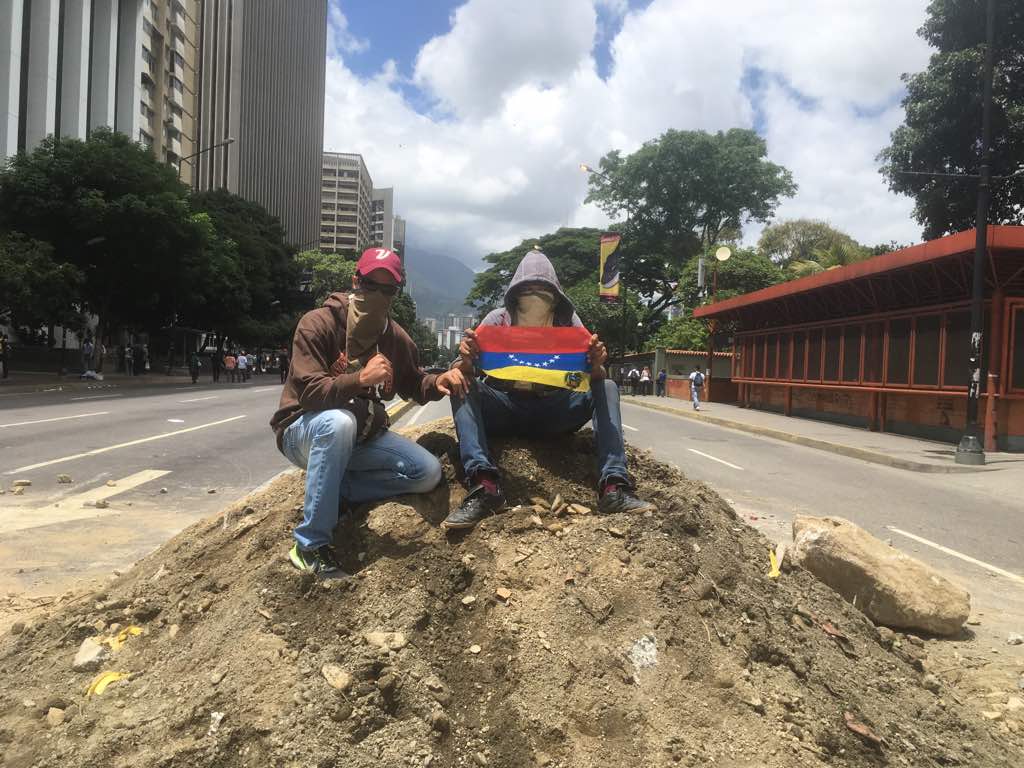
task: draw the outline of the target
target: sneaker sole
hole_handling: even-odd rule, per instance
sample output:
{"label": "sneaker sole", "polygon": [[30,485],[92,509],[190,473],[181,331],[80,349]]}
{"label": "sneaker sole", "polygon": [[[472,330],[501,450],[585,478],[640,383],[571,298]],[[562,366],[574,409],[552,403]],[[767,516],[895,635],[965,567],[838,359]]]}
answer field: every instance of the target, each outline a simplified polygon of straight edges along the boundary
{"label": "sneaker sole", "polygon": [[441,523],[440,527],[444,530],[462,530],[471,529],[487,518],[495,515],[508,509],[507,502],[499,508],[490,512],[477,520],[472,522],[462,523],[450,523],[446,520]]}

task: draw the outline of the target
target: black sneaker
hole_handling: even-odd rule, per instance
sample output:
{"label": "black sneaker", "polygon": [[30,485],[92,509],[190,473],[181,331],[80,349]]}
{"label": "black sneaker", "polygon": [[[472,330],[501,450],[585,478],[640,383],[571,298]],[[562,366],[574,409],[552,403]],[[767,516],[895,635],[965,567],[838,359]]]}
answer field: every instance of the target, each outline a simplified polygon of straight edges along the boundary
{"label": "black sneaker", "polygon": [[344,578],[349,575],[341,569],[334,551],[330,546],[325,545],[313,550],[303,550],[295,543],[289,554],[289,558],[293,566],[301,572],[310,573],[321,579],[335,579]]}
{"label": "black sneaker", "polygon": [[502,509],[506,503],[505,497],[500,491],[496,494],[488,493],[484,486],[477,486],[466,496],[459,508],[449,514],[447,518],[441,524],[442,528],[448,530],[458,530],[471,529],[482,519]]}
{"label": "black sneaker", "polygon": [[623,482],[610,485],[600,498],[597,511],[601,514],[626,513],[635,513],[657,509],[655,504],[642,500],[636,496],[628,483]]}

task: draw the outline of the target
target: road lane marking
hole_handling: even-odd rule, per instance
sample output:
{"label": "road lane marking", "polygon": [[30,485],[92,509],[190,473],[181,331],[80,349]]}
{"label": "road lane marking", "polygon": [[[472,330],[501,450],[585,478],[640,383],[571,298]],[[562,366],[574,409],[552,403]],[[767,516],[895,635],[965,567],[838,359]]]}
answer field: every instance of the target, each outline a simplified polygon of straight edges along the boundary
{"label": "road lane marking", "polygon": [[218,396],[206,396],[204,397],[194,398],[177,401],[180,403],[188,403],[197,402],[214,399],[218,399]]}
{"label": "road lane marking", "polygon": [[743,471],[742,467],[719,458],[713,456],[693,448],[689,448],[688,450],[707,459],[717,462],[737,470]]}
{"label": "road lane marking", "polygon": [[641,431],[637,428],[629,425],[622,422],[622,426],[626,429],[636,432]]}
{"label": "road lane marking", "polygon": [[0,428],[6,428],[30,425],[54,422],[73,419],[77,419],[109,414],[111,412],[94,412],[90,413],[36,420],[5,424],[0,424]]}
{"label": "road lane marking", "polygon": [[112,393],[108,394],[96,395],[73,397],[69,399],[72,401],[76,401],[96,399],[104,398],[117,397],[123,397],[123,394],[117,393]]}
{"label": "road lane marking", "polygon": [[416,424],[428,406],[428,404],[424,404],[414,413],[406,423],[405,426],[412,426]]}
{"label": "road lane marking", "polygon": [[0,514],[0,534],[57,524],[76,520],[94,518],[118,513],[117,510],[85,507],[86,502],[93,503],[110,498],[167,475],[170,471],[149,469],[141,471],[116,481],[114,486],[103,485],[81,493],[65,497],[56,502],[37,508],[14,508],[13,513],[21,513],[16,516],[9,511]]}
{"label": "road lane marking", "polygon": [[33,470],[90,456],[96,455],[123,448],[142,444],[232,422],[246,417],[246,415],[241,415],[208,423],[178,430],[92,450],[26,466],[5,472],[5,475],[12,475]]}
{"label": "road lane marking", "polygon": [[166,420],[170,423],[185,423],[183,419],[169,418],[171,419]]}
{"label": "road lane marking", "polygon": [[264,387],[248,390],[249,392],[254,393],[264,392],[268,391],[277,390],[281,388],[280,386],[272,386],[268,387]]}
{"label": "road lane marking", "polygon": [[891,531],[938,550],[944,553],[980,567],[994,573],[1005,577],[1019,584],[1024,585],[1024,576],[1019,575],[979,560],[942,545],[893,526],[885,526]]}

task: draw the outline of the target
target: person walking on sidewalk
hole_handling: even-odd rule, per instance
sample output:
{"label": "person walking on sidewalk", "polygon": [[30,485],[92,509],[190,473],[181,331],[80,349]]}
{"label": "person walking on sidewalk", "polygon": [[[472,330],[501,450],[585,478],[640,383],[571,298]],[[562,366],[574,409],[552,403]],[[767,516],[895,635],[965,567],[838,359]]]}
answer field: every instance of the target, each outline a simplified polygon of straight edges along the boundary
{"label": "person walking on sidewalk", "polygon": [[209,354],[212,379],[213,383],[218,383],[220,379],[221,367],[222,365],[220,356],[216,350]]}
{"label": "person walking on sidewalk", "polygon": [[281,350],[278,354],[278,359],[277,361],[279,369],[281,383],[283,384],[286,380],[289,370],[289,356],[287,350]]}
{"label": "person walking on sidewalk", "polygon": [[237,357],[236,362],[239,379],[242,383],[247,382],[249,375],[249,359],[244,350]]}
{"label": "person walking on sidewalk", "polygon": [[87,336],[81,348],[81,360],[82,372],[84,373],[92,369],[92,361],[94,350],[94,345],[91,337]]}
{"label": "person walking on sidewalk", "polygon": [[408,438],[390,431],[385,402],[394,395],[423,404],[452,394],[459,372],[429,374],[420,366],[418,350],[406,331],[389,316],[404,275],[401,259],[393,251],[382,248],[367,249],[357,263],[351,293],[334,292],[320,308],[308,312],[300,319],[294,335],[290,370],[281,395],[279,408],[271,420],[279,450],[290,462],[306,470],[303,521],[292,531],[295,541],[288,558],[297,569],[325,579],[344,576],[332,545],[341,503],[357,504],[403,494],[431,492],[442,480],[441,464],[433,454]]}
{"label": "person walking on sidewalk", "polygon": [[667,372],[664,368],[659,370],[656,379],[656,396],[661,397],[666,397]]}
{"label": "person walking on sidewalk", "polygon": [[694,370],[689,377],[692,403],[695,411],[700,411],[700,399],[705,380],[705,376],[701,371],[699,365],[695,365]]}
{"label": "person walking on sidewalk", "polygon": [[651,371],[648,366],[644,366],[640,376],[640,394],[645,395],[651,395],[652,383]]}
{"label": "person walking on sidewalk", "polygon": [[236,379],[236,372],[237,360],[232,351],[230,349],[224,357],[224,368],[230,383],[235,383]]}
{"label": "person walking on sidewalk", "polygon": [[7,334],[0,334],[0,364],[3,368],[2,378],[7,379],[9,374],[10,362],[10,343]]}

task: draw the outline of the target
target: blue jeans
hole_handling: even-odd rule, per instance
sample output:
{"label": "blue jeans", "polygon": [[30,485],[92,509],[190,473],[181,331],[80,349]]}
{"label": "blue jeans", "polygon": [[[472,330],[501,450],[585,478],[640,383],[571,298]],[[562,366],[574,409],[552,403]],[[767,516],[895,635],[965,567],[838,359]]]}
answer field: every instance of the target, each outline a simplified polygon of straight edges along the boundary
{"label": "blue jeans", "polygon": [[691,398],[693,405],[694,409],[699,409],[700,403],[700,388],[697,387],[691,384]]}
{"label": "blue jeans", "polygon": [[307,470],[303,521],[292,533],[302,549],[313,549],[331,543],[338,520],[340,498],[356,503],[376,500],[406,494],[428,492],[439,484],[442,474],[440,463],[431,453],[417,444],[390,431],[384,431],[363,444],[356,444],[356,419],[349,411],[334,409],[303,414],[285,429],[282,442],[283,453],[290,462]]}
{"label": "blue jeans", "polygon": [[495,389],[480,380],[474,379],[465,398],[452,397],[452,407],[463,467],[468,478],[481,471],[498,472],[490,457],[487,441],[488,436],[543,437],[573,433],[591,420],[595,434],[597,451],[597,468],[601,482],[611,477],[627,478],[618,387],[610,380],[593,382],[590,392],[561,391],[545,397],[511,393]]}

